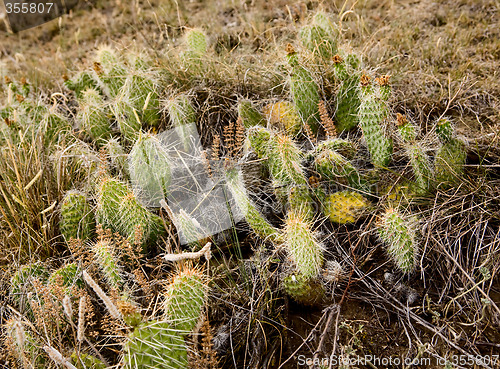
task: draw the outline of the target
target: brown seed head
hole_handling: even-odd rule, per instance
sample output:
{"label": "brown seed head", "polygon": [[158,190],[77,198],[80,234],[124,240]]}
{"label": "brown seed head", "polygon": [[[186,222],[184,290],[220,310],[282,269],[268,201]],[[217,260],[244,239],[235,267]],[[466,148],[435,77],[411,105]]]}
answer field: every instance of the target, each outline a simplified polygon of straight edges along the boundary
{"label": "brown seed head", "polygon": [[367,75],[363,73],[361,77],[360,78],[360,82],[361,86],[365,87],[370,85],[371,83],[371,78]]}
{"label": "brown seed head", "polygon": [[390,75],[384,75],[377,78],[374,80],[381,86],[389,86],[389,83]]}
{"label": "brown seed head", "polygon": [[337,54],[333,56],[332,60],[335,64],[339,64],[343,62],[343,58],[339,55]]}
{"label": "brown seed head", "polygon": [[406,125],[408,122],[407,117],[399,113],[397,113],[396,116],[396,123],[398,127],[400,127]]}

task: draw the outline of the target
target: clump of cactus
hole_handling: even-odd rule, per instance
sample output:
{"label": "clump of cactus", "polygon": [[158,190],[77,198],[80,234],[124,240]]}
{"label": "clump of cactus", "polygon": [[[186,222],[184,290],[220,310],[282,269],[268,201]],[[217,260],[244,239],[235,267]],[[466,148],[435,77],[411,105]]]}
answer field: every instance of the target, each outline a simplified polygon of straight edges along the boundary
{"label": "clump of cactus", "polygon": [[417,259],[419,251],[419,238],[418,240],[419,223],[417,219],[413,217],[405,217],[396,209],[390,208],[385,211],[380,218],[378,224],[378,233],[381,239],[387,247],[387,252],[399,269],[404,273],[411,273],[417,266]]}
{"label": "clump of cactus", "polygon": [[61,205],[61,219],[59,224],[61,233],[67,241],[74,239],[79,239],[84,240],[92,237],[95,229],[95,220],[93,212],[85,194],[82,192],[73,190],[66,193]]}

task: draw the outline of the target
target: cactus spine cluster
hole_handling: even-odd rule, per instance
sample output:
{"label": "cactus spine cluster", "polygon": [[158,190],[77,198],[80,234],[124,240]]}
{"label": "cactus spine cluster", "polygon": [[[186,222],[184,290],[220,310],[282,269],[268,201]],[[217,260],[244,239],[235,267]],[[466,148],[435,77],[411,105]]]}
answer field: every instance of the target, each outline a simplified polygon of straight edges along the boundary
{"label": "cactus spine cluster", "polygon": [[398,268],[404,273],[410,273],[416,268],[419,249],[418,236],[419,223],[417,219],[404,217],[397,209],[389,208],[380,218],[378,224],[378,232],[381,239],[387,247],[387,252],[394,261]]}

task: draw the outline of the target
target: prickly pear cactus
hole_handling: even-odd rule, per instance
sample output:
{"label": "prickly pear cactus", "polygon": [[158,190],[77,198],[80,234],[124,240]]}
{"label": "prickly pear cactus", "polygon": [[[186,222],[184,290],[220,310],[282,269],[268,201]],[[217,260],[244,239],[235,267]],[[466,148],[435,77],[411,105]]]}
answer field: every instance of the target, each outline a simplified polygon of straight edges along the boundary
{"label": "prickly pear cactus", "polygon": [[83,192],[73,190],[66,193],[61,205],[61,217],[59,225],[61,233],[68,242],[71,239],[79,239],[83,240],[91,238],[93,236],[95,228],[95,220],[94,215],[86,196]]}
{"label": "prickly pear cactus", "polygon": [[173,276],[165,294],[164,309],[165,318],[171,322],[172,326],[181,332],[188,333],[192,331],[199,320],[207,297],[208,287],[206,281],[206,277],[199,271],[193,268],[187,268]]}
{"label": "prickly pear cactus", "polygon": [[466,147],[464,143],[458,139],[454,137],[454,129],[451,121],[445,118],[440,120],[437,124],[436,129],[441,145],[438,149],[435,156],[434,161],[435,174],[436,178],[436,183],[441,186],[446,188],[459,181],[464,169],[467,155]]}
{"label": "prickly pear cactus", "polygon": [[295,51],[290,48],[288,56],[289,63],[292,68],[289,80],[290,93],[295,106],[303,124],[308,124],[314,134],[317,132],[320,120],[318,106],[320,100],[319,93],[319,88],[310,71],[299,64],[296,60]]}
{"label": "prickly pear cactus", "polygon": [[301,273],[295,273],[284,278],[282,282],[282,286],[286,294],[287,294],[300,304],[307,305],[315,305],[321,302],[325,296],[325,291],[323,286],[319,280],[305,278]]}
{"label": "prickly pear cactus", "polygon": [[179,369],[187,367],[187,349],[182,335],[180,335],[178,330],[173,328],[169,322],[153,320],[141,324],[135,328],[133,332],[127,337],[123,348],[123,362],[126,369],[146,368],[169,369],[177,368]]}
{"label": "prickly pear cactus", "polygon": [[256,234],[263,239],[269,239],[275,243],[281,243],[283,240],[280,230],[269,223],[257,209],[248,196],[243,180],[243,176],[240,170],[233,168],[226,171],[226,182],[238,208],[245,217],[246,220],[249,225]]}
{"label": "prickly pear cactus", "polygon": [[370,152],[370,157],[373,164],[378,167],[385,167],[391,162],[392,148],[392,142],[385,132],[384,122],[388,114],[385,92],[383,93],[380,87],[371,83],[368,76],[364,75],[361,78],[361,101],[358,114],[360,126],[363,132],[363,136]]}
{"label": "prickly pear cactus", "polygon": [[387,252],[399,269],[404,273],[410,273],[415,270],[417,264],[417,260],[419,249],[418,234],[419,224],[417,219],[404,217],[399,211],[393,208],[388,208],[378,221],[378,233],[381,239],[387,247]]}
{"label": "prickly pear cactus", "polygon": [[350,223],[354,223],[364,212],[369,205],[367,200],[359,193],[351,191],[341,191],[327,196],[323,204],[323,213],[330,221],[341,224]]}
{"label": "prickly pear cactus", "polygon": [[243,124],[246,128],[250,128],[254,126],[265,126],[266,122],[264,117],[257,109],[250,100],[245,99],[241,99],[238,103],[237,109],[239,117],[241,117]]}
{"label": "prickly pear cactus", "polygon": [[285,246],[293,263],[304,278],[308,279],[317,277],[324,260],[323,253],[323,247],[312,230],[312,226],[311,222],[307,220],[301,212],[292,211],[288,212],[284,230],[285,236]]}
{"label": "prickly pear cactus", "polygon": [[342,56],[337,54],[333,57],[335,78],[340,82],[340,86],[336,96],[337,108],[335,114],[335,120],[337,132],[348,131],[356,127],[359,123],[359,108],[361,103],[360,98],[360,76],[361,78],[360,62],[358,58],[355,54],[350,54],[342,53]]}
{"label": "prickly pear cactus", "polygon": [[148,206],[159,207],[159,202],[167,197],[171,180],[171,161],[165,149],[156,136],[148,134],[142,134],[136,142],[131,151],[128,157],[130,174],[134,188],[142,201]]}
{"label": "prickly pear cactus", "polygon": [[77,114],[76,119],[80,123],[82,128],[87,134],[90,137],[98,143],[104,143],[105,140],[111,138],[110,115],[106,109],[105,103],[102,97],[97,90],[91,89],[87,89],[82,93],[82,97],[79,102],[80,106],[80,109]]}

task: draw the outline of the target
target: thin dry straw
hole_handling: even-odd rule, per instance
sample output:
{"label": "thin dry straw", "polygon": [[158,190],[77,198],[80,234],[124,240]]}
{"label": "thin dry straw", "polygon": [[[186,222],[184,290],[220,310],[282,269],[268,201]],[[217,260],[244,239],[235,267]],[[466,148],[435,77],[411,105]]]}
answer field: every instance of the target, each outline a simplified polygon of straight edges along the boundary
{"label": "thin dry straw", "polygon": [[77,338],[78,342],[82,342],[84,340],[85,324],[85,317],[86,299],[83,295],[80,299],[79,304],[78,321]]}
{"label": "thin dry straw", "polygon": [[104,303],[108,311],[112,317],[118,320],[122,319],[122,315],[118,309],[100,287],[87,272],[88,271],[83,271],[83,278],[87,283],[95,292],[101,299]]}
{"label": "thin dry straw", "polygon": [[196,252],[188,252],[177,254],[166,254],[165,257],[164,257],[166,261],[177,261],[189,259],[197,259],[203,256],[205,256],[206,260],[208,261],[211,257],[211,244],[209,241],[200,251]]}
{"label": "thin dry straw", "polygon": [[54,362],[65,367],[69,369],[78,369],[74,366],[64,358],[60,352],[54,348],[50,346],[44,346],[43,348],[44,350]]}
{"label": "thin dry straw", "polygon": [[63,306],[64,312],[69,319],[71,320],[73,316],[73,310],[71,304],[71,300],[69,296],[67,295],[65,295],[62,302],[63,302]]}

